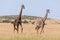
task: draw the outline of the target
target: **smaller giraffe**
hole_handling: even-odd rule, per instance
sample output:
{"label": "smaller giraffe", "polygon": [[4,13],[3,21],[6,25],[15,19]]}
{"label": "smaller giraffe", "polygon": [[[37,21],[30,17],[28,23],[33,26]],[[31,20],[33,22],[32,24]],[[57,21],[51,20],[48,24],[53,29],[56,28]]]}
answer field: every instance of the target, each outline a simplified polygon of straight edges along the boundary
{"label": "smaller giraffe", "polygon": [[19,14],[13,23],[14,27],[14,33],[16,29],[17,33],[19,32],[19,24],[21,28],[21,34],[23,31],[22,22],[21,18],[23,9],[25,9],[25,6],[23,5],[22,4],[21,9],[20,14]]}
{"label": "smaller giraffe", "polygon": [[40,34],[45,31],[43,30],[44,28],[45,22],[47,18],[48,14],[49,13],[51,13],[49,11],[51,10],[47,9],[46,12],[46,13],[45,17],[40,20],[38,20],[38,23],[37,21],[35,29],[38,34],[38,30],[41,28],[42,28]]}

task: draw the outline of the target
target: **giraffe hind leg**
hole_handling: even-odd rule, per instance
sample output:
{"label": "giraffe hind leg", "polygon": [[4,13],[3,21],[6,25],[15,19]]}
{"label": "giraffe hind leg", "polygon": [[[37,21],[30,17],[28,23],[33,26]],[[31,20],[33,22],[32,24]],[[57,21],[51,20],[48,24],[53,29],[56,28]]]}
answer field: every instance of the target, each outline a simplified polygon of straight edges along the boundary
{"label": "giraffe hind leg", "polygon": [[38,31],[40,27],[38,25],[35,29],[37,34],[38,34]]}
{"label": "giraffe hind leg", "polygon": [[14,33],[16,28],[15,26],[17,25],[13,24],[14,26]]}
{"label": "giraffe hind leg", "polygon": [[37,27],[35,27],[35,30],[37,30]]}

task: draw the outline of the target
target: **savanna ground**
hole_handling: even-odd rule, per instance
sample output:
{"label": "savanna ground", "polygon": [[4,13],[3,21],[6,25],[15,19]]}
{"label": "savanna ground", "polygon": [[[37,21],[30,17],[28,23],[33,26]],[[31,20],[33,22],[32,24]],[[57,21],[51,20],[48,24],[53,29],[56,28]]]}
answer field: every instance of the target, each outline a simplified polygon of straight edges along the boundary
{"label": "savanna ground", "polygon": [[[30,23],[26,24],[28,23],[24,24],[23,23],[24,32],[23,30],[23,34],[22,32],[21,34],[19,29],[19,34],[18,34],[15,32],[14,34],[13,29],[13,25],[10,23],[0,23],[0,40],[60,40],[60,24],[53,23],[53,21],[47,21],[47,25],[45,25],[44,31],[45,32],[40,35],[40,34],[41,33],[37,34],[36,33],[36,32],[34,28],[35,28],[35,25],[34,25]],[[51,22],[52,22],[52,23],[51,24]],[[39,31],[40,32],[40,29]]]}

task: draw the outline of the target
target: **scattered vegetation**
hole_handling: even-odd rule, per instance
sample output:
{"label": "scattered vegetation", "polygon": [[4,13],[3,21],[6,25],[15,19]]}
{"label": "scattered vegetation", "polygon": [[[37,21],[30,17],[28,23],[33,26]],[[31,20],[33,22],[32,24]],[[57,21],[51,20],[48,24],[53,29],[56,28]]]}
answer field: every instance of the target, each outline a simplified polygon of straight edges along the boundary
{"label": "scattered vegetation", "polygon": [[[7,16],[0,16],[0,23],[13,23],[13,21],[11,20],[13,20],[18,16],[16,15],[9,15]],[[26,23],[32,22],[30,23],[34,24],[35,22],[31,20],[34,20],[38,18],[42,18],[42,17],[30,16],[23,15],[22,18],[22,20],[25,20],[21,22]],[[46,20],[54,20],[50,18],[49,18]],[[60,24],[59,22],[58,24]],[[26,21],[26,19],[27,19],[27,20]],[[28,21],[29,20],[31,21]]]}
{"label": "scattered vegetation", "polygon": [[6,23],[10,23],[12,21],[8,20],[4,20],[1,22]]}
{"label": "scattered vegetation", "polygon": [[[14,22],[11,20],[13,20],[18,16],[16,15],[10,15],[8,16],[0,16],[0,21],[1,19],[2,23],[9,23]],[[23,17],[22,15],[22,20],[24,20],[23,23],[28,23],[28,21],[29,20],[33,20],[37,18],[38,18],[40,17],[32,16],[28,16],[24,15]],[[27,20],[25,19],[29,19]]]}

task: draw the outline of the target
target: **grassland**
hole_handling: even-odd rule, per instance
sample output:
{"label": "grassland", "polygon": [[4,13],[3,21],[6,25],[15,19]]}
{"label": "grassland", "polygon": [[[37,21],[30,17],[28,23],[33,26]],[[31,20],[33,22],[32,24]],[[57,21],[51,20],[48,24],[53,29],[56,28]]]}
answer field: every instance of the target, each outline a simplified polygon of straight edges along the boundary
{"label": "grassland", "polygon": [[[23,33],[20,33],[20,29],[19,29],[19,34],[17,34],[17,32],[14,33],[13,31],[13,25],[11,23],[3,23],[4,22],[0,23],[0,40],[60,40],[60,20],[53,20],[53,19],[49,19],[46,22],[47,25],[46,24],[44,29],[44,33],[41,34],[39,33],[39,34],[36,34],[36,31],[35,31],[35,25],[30,23],[23,24],[23,28],[24,28],[24,30]],[[10,16],[10,18],[7,16],[0,17],[0,19],[9,19],[9,20],[16,19],[14,17]],[[30,16],[27,19],[29,19],[30,18],[32,20],[32,18],[30,18]],[[37,17],[36,18],[33,17],[35,20]],[[40,30],[39,30],[40,33]],[[5,17],[5,18],[4,17]],[[11,17],[12,17],[12,18]]]}

